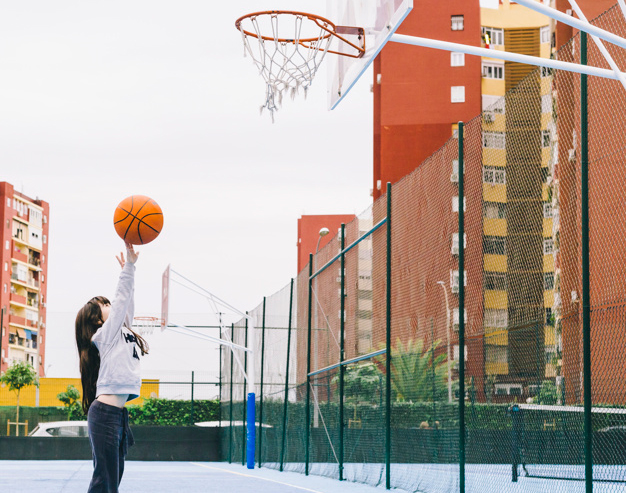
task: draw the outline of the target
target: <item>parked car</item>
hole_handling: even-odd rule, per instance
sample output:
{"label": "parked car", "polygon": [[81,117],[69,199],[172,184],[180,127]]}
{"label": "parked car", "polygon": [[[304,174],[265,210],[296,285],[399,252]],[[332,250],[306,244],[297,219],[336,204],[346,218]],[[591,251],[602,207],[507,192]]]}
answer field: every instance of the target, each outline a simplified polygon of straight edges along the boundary
{"label": "parked car", "polygon": [[87,421],[58,421],[56,422],[40,422],[29,434],[29,436],[46,437],[88,437],[87,425]]}

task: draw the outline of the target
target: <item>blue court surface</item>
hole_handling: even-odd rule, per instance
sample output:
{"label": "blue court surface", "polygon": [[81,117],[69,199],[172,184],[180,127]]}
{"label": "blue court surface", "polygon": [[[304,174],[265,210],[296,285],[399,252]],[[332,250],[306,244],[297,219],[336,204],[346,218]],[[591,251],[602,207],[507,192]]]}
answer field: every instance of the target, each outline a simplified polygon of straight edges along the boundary
{"label": "blue court surface", "polygon": [[[252,493],[380,493],[387,491],[383,486],[376,487],[318,476],[313,474],[308,476],[294,472],[281,472],[267,467],[250,470],[239,464],[230,464],[222,462],[154,462],[128,461],[120,489],[121,493],[199,492]],[[0,461],[0,492],[21,493],[41,492],[50,493],[84,493],[87,489],[92,473],[92,461]],[[570,493],[585,493],[585,484],[581,481],[520,477],[518,482],[511,482],[511,465],[471,465],[466,465],[466,493],[534,493],[547,492]],[[407,491],[458,492],[458,466],[437,464],[392,464],[393,493],[403,493]],[[384,485],[384,478],[380,476],[380,465],[353,464],[346,467],[346,477],[379,478]],[[594,493],[626,493],[626,482],[613,483],[599,481],[594,484]],[[595,466],[593,472],[607,477],[626,478],[626,466]],[[566,472],[572,472],[572,466],[556,466]],[[574,466],[576,475],[583,474],[582,466]],[[554,472],[555,466],[545,467],[547,472]]]}
{"label": "blue court surface", "polygon": [[[230,493],[371,493],[381,493],[387,490],[348,482],[343,482],[317,476],[306,476],[296,473],[278,471],[264,468],[251,470],[239,465],[216,462],[151,462],[127,461],[125,470],[119,492],[137,493],[141,492],[158,493],[162,492],[175,493],[211,492]],[[87,491],[92,472],[92,461],[0,461],[0,492],[21,493],[43,492],[48,493],[83,493]]]}

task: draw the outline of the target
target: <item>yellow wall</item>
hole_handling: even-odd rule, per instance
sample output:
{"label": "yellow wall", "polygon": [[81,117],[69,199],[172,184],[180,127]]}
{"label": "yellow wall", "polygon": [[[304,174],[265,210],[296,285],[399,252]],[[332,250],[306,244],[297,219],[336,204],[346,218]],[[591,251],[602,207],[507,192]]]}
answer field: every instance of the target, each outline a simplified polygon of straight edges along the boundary
{"label": "yellow wall", "polygon": [[550,19],[542,14],[536,12],[518,4],[511,4],[506,0],[498,9],[481,8],[481,22],[482,26],[507,29],[529,28],[547,26],[550,24]]}
{"label": "yellow wall", "polygon": [[499,202],[503,203],[506,202],[506,185],[502,184],[493,184],[483,183],[483,197],[484,201],[495,202]]}
{"label": "yellow wall", "polygon": [[[57,398],[58,394],[65,391],[68,385],[74,385],[82,393],[82,386],[79,378],[40,378],[40,384],[39,389],[33,386],[22,389],[20,396],[20,406],[37,406],[37,393],[39,393],[39,406],[57,406],[62,407],[63,405]],[[136,404],[140,405],[144,402],[142,398],[158,397],[159,393],[159,380],[143,380],[139,398],[132,400],[127,404]],[[16,392],[10,392],[6,386],[0,388],[0,406],[15,406],[17,402],[17,397]]]}

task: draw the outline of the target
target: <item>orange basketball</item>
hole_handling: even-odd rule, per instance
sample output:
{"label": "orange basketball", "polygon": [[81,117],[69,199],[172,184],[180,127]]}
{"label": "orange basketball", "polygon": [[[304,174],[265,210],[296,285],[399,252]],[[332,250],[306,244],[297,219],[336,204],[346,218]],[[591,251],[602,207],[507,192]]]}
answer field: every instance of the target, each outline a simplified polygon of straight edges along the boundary
{"label": "orange basketball", "polygon": [[163,214],[161,209],[157,203],[151,198],[141,195],[133,195],[122,200],[117,207],[114,213],[114,226],[117,233],[123,240],[134,245],[141,245],[146,244],[154,240],[159,234],[163,226]]}

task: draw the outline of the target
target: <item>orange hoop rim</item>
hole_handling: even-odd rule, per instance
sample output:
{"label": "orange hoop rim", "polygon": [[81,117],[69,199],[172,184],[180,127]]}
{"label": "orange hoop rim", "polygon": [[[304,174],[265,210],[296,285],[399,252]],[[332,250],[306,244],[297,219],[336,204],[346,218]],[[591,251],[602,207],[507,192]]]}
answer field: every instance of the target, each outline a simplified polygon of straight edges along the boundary
{"label": "orange hoop rim", "polygon": [[[250,13],[242,16],[235,21],[235,28],[247,36],[250,36],[260,40],[269,41],[276,41],[280,43],[286,43],[299,44],[307,48],[312,48],[307,45],[318,41],[322,39],[326,40],[333,36],[357,50],[357,55],[328,50],[329,53],[346,56],[354,58],[361,58],[365,53],[365,33],[363,28],[359,27],[336,26],[333,22],[319,15],[296,11],[273,10]],[[307,38],[302,38],[298,40],[289,38],[278,38],[269,36],[265,36],[245,30],[241,26],[242,21],[264,15],[291,15],[304,17],[314,22],[318,27],[327,32],[323,37]],[[338,29],[342,30],[347,34],[353,34],[359,36],[363,46],[359,46],[343,37],[338,33]]]}

